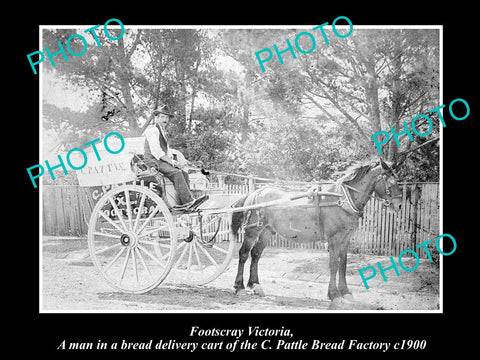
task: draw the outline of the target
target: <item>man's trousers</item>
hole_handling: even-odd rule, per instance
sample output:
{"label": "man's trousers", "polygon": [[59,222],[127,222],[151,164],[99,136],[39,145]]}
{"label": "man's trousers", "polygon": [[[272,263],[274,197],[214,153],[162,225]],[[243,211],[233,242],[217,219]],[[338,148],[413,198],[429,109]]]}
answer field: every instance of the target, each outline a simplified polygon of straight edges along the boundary
{"label": "man's trousers", "polygon": [[151,161],[155,162],[157,170],[161,173],[172,182],[177,193],[181,204],[185,204],[190,202],[194,200],[191,193],[189,189],[189,180],[188,173],[184,171],[173,166],[167,162],[163,160],[157,160],[152,156],[148,156],[147,158],[149,162]]}

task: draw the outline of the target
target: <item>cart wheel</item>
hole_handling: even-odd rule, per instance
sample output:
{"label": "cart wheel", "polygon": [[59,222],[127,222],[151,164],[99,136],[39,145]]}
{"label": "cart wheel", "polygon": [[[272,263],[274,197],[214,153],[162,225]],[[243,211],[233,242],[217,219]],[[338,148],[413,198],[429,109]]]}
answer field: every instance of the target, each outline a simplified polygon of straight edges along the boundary
{"label": "cart wheel", "polygon": [[224,214],[199,217],[195,214],[183,215],[176,217],[176,223],[178,235],[178,243],[177,250],[173,264],[173,267],[167,280],[168,282],[192,285],[201,285],[212,281],[221,275],[227,268],[232,258],[234,247],[234,242],[229,235],[230,230]]}
{"label": "cart wheel", "polygon": [[[120,186],[111,190],[100,199],[93,210],[89,224],[88,239],[90,255],[96,267],[108,283],[115,289],[134,294],[144,293],[158,286],[167,276],[172,266],[176,247],[176,230],[172,216],[163,200],[155,193],[143,186],[129,184]],[[162,256],[156,257],[161,250]]]}

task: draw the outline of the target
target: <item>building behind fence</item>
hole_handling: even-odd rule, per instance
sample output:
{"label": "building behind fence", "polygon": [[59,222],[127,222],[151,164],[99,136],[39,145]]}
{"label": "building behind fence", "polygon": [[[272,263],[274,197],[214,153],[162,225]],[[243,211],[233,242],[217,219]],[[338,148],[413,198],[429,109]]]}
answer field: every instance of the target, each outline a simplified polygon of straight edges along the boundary
{"label": "building behind fence", "polygon": [[[405,183],[400,185],[403,192],[401,212],[395,213],[384,208],[381,201],[372,199],[366,205],[363,218],[359,220],[359,226],[354,236],[351,240],[349,250],[353,252],[378,255],[397,256],[405,249],[415,249],[417,245],[430,239],[435,240],[439,233],[439,183]],[[69,186],[43,185],[43,210],[42,215],[43,235],[64,236],[86,236],[88,229],[87,223],[90,217],[93,204],[88,199],[87,193],[88,189],[77,186]],[[283,238],[278,235],[273,235],[268,245],[274,247],[326,250],[326,244],[319,242],[300,244]],[[213,187],[206,192],[216,194],[246,194],[249,190],[249,185],[228,185]],[[229,224],[225,222],[222,228],[222,237],[227,237]],[[420,256],[427,257],[423,249],[416,249]]]}

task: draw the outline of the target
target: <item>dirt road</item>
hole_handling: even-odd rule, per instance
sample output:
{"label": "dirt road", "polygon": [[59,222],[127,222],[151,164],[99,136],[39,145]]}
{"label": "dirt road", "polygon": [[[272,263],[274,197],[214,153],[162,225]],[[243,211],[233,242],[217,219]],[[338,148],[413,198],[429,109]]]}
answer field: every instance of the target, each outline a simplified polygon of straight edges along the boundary
{"label": "dirt road", "polygon": [[[199,311],[230,312],[290,312],[299,311],[310,312],[344,310],[357,311],[438,310],[440,306],[439,281],[439,272],[437,267],[426,260],[422,260],[418,268],[410,273],[403,272],[397,277],[392,269],[387,272],[388,281],[384,282],[380,274],[368,283],[371,288],[366,290],[360,278],[358,270],[368,265],[374,265],[378,260],[387,267],[389,263],[388,257],[367,255],[349,254],[347,270],[347,282],[353,294],[353,299],[340,299],[332,302],[327,299],[327,292],[329,277],[328,252],[307,250],[270,248],[266,248],[259,265],[259,278],[266,295],[262,297],[251,294],[236,296],[233,290],[233,285],[238,259],[238,251],[236,251],[229,268],[218,278],[209,284],[201,286],[173,285],[167,281],[147,294],[135,295],[121,293],[113,290],[104,282],[87,256],[88,252],[86,239],[54,239],[50,238],[43,241],[43,253],[41,266],[42,290],[41,310],[47,311],[148,312],[195,312]],[[247,281],[248,269],[245,275]]]}

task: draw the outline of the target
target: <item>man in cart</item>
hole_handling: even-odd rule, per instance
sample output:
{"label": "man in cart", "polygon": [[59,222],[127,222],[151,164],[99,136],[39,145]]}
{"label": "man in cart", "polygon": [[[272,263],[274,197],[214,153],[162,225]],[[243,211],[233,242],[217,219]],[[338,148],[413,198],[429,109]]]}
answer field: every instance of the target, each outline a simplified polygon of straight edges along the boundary
{"label": "man in cart", "polygon": [[161,173],[173,183],[179,198],[180,204],[175,207],[177,209],[193,210],[209,198],[205,195],[194,200],[189,188],[189,180],[188,173],[182,170],[176,160],[174,160],[165,135],[165,129],[168,122],[174,115],[169,110],[166,104],[153,112],[148,120],[150,122],[154,117],[154,124],[148,127],[144,134],[146,139],[145,144],[145,159],[147,163],[154,165],[155,169]]}

